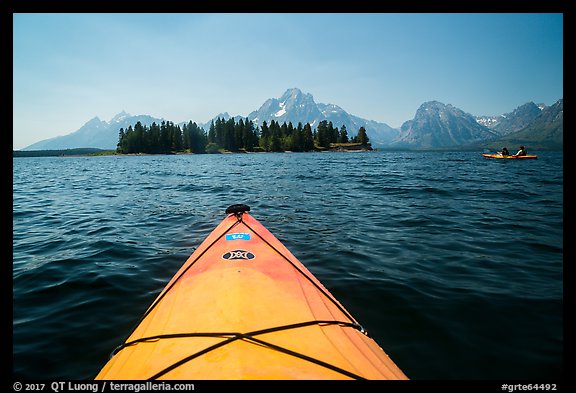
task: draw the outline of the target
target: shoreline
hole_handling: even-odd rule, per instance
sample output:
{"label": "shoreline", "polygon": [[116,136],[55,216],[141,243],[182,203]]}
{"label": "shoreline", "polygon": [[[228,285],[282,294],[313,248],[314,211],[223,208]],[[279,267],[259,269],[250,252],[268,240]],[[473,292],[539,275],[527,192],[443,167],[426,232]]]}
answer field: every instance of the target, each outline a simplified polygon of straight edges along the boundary
{"label": "shoreline", "polygon": [[352,146],[346,147],[338,146],[336,147],[324,148],[307,151],[295,151],[287,150],[274,152],[258,150],[256,151],[248,151],[244,150],[236,151],[221,150],[211,153],[193,153],[188,151],[184,151],[165,153],[119,153],[115,150],[110,150],[94,148],[63,149],[55,150],[13,150],[13,158],[38,157],[69,157],[92,156],[110,156],[114,155],[121,156],[142,156],[165,155],[185,155],[224,154],[250,154],[273,153],[310,153],[341,152],[345,153],[350,152],[367,152],[376,151],[371,147]]}

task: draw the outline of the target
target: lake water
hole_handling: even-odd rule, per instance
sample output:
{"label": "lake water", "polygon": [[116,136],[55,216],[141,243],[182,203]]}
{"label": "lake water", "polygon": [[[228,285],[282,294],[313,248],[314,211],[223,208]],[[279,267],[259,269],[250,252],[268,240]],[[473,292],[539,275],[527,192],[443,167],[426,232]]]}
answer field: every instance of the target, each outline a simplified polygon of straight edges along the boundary
{"label": "lake water", "polygon": [[253,216],[269,229],[341,302],[411,379],[558,379],[563,373],[563,152],[537,152],[538,160],[487,160],[478,152],[370,152],[366,153],[276,153],[254,154],[13,158],[13,374],[16,379],[90,379],[96,375],[116,346],[121,344],[144,311],[199,244],[224,217],[225,208],[234,203],[248,203]]}

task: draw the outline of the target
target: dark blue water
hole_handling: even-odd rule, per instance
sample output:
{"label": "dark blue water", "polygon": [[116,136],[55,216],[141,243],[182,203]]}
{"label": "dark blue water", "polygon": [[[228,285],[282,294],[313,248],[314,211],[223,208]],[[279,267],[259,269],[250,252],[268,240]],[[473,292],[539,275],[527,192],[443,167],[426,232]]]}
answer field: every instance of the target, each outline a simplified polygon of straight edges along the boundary
{"label": "dark blue water", "polygon": [[18,379],[92,379],[104,364],[113,348],[123,341],[137,320],[191,253],[223,218],[226,207],[237,202],[251,205],[253,215],[281,240],[325,285],[363,325],[411,379],[551,379],[563,376],[563,157],[561,152],[538,152],[539,160],[488,160],[473,152],[421,152],[403,153],[377,152],[369,153],[299,153],[105,157],[17,158],[13,160],[13,371]]}

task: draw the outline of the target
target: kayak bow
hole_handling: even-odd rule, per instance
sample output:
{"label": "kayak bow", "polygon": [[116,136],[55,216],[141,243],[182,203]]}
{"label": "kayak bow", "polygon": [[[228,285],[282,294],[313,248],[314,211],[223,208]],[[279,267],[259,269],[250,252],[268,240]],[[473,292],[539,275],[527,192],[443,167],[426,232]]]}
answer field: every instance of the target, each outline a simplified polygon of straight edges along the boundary
{"label": "kayak bow", "polygon": [[227,216],[192,254],[150,306],[125,342],[116,349],[95,379],[325,379],[408,379],[405,375],[341,304],[273,234],[247,212],[251,209],[245,205],[233,205],[226,210]]}

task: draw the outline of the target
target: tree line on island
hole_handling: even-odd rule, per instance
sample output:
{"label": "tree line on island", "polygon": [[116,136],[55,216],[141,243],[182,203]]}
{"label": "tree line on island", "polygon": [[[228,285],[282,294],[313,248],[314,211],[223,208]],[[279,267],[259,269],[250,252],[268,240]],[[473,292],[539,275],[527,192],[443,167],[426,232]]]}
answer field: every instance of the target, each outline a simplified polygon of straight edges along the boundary
{"label": "tree line on island", "polygon": [[137,122],[134,127],[130,126],[126,129],[121,128],[119,132],[119,140],[117,146],[117,152],[121,154],[134,154],[138,153],[159,154],[169,154],[187,152],[199,154],[208,153],[217,153],[222,151],[239,152],[243,151],[252,152],[270,152],[293,151],[298,152],[326,150],[332,148],[344,149],[348,147],[371,149],[368,136],[364,127],[360,127],[356,136],[349,138],[345,124],[339,129],[330,122],[325,120],[320,122],[313,131],[309,123],[303,125],[299,122],[295,128],[291,122],[281,124],[271,119],[269,124],[264,121],[260,127],[255,126],[251,120],[242,118],[237,121],[233,118],[226,120],[218,118],[211,122],[208,132],[191,121],[180,126],[168,121],[163,121],[159,124],[154,122],[149,126]]}

